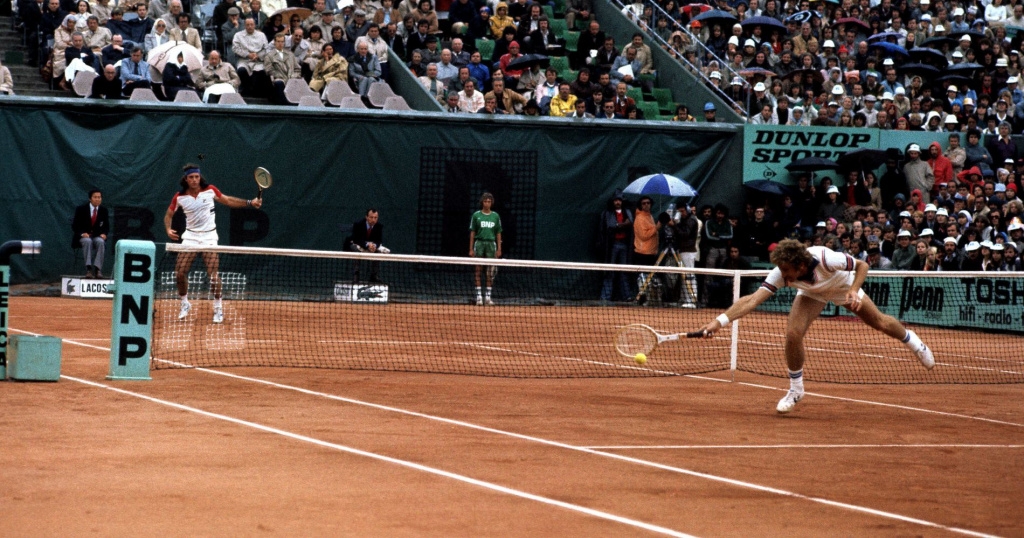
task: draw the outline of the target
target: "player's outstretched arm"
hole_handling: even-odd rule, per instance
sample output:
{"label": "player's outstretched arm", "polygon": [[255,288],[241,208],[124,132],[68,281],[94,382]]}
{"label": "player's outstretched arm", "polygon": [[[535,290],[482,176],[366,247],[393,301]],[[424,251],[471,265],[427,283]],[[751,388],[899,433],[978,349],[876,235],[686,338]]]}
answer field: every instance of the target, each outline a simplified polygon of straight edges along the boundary
{"label": "player's outstretched arm", "polygon": [[262,207],[262,199],[258,198],[247,200],[223,194],[219,197],[215,198],[216,201],[229,207],[234,208],[252,207],[258,209]]}
{"label": "player's outstretched arm", "polygon": [[702,329],[707,337],[711,336],[726,325],[731,321],[739,319],[750,313],[773,294],[767,289],[762,287],[757,289],[754,293],[740,298],[724,313],[708,323]]}

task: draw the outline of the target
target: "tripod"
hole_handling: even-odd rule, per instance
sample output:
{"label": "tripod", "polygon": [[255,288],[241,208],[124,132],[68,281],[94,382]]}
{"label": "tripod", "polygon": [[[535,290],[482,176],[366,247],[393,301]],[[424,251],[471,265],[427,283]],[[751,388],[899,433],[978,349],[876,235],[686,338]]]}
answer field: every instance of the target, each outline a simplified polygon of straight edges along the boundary
{"label": "tripod", "polygon": [[[681,275],[682,281],[682,288],[680,291],[680,301],[684,307],[692,308],[695,307],[696,292],[695,279],[693,275]],[[682,261],[680,254],[671,245],[661,250],[653,267],[661,267],[666,260],[670,263],[674,261],[676,267],[685,267]],[[640,273],[640,288],[636,299],[639,304],[645,304],[647,291],[655,277],[655,270],[648,274]],[[653,286],[658,287],[657,282]]]}

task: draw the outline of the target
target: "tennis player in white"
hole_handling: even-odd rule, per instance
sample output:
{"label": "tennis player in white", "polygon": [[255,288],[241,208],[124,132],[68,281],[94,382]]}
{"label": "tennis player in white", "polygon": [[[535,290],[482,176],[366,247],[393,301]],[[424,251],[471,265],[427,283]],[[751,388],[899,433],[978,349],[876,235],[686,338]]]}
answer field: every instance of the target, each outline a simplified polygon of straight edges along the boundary
{"label": "tennis player in white", "polygon": [[[165,215],[164,222],[167,235],[172,240],[181,240],[183,246],[216,246],[218,242],[215,218],[215,201],[233,208],[253,207],[259,209],[263,203],[260,198],[246,200],[222,194],[215,186],[208,184],[202,176],[198,165],[186,164],[183,168],[183,175],[180,182],[181,190],[175,194]],[[187,276],[196,256],[195,252],[179,253],[175,266],[176,285],[181,301],[179,319],[186,319],[191,309],[191,305],[188,300],[188,280]],[[216,253],[204,252],[203,256],[214,297],[213,323],[223,323],[222,288],[218,270],[219,259]],[[173,216],[179,207],[183,210],[186,218],[186,231],[180,235],[171,227]]]}
{"label": "tennis player in white", "polygon": [[790,389],[778,404],[778,413],[789,413],[804,396],[803,367],[806,356],[803,338],[811,324],[818,316],[828,301],[843,306],[873,328],[904,343],[927,369],[932,369],[935,363],[932,352],[913,331],[907,329],[895,318],[881,312],[861,288],[869,271],[869,265],[846,254],[838,253],[824,247],[806,247],[799,241],[788,239],[780,242],[771,254],[771,262],[776,265],[756,292],[739,299],[724,313],[704,326],[705,335],[710,336],[733,320],[746,316],[782,287],[790,286],[798,290],[789,315],[786,329],[785,352],[790,380]]}

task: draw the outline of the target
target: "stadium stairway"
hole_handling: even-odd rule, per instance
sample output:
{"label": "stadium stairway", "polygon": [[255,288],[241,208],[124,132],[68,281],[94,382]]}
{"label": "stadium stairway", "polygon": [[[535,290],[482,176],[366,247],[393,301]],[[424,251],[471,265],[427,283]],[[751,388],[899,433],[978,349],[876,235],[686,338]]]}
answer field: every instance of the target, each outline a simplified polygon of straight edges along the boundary
{"label": "stadium stairway", "polygon": [[63,97],[71,95],[58,89],[51,89],[39,74],[39,70],[25,64],[24,60],[27,55],[27,49],[22,45],[20,29],[12,28],[12,15],[0,16],[0,54],[3,58],[2,63],[10,70],[14,84],[14,91],[16,95],[25,96],[38,96]]}

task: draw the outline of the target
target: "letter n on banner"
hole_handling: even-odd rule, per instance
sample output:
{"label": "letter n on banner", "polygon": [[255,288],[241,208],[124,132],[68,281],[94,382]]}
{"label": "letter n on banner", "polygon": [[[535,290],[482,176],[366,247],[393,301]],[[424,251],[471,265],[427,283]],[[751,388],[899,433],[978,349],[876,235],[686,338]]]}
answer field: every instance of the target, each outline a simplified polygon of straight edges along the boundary
{"label": "letter n on banner", "polygon": [[149,241],[124,240],[117,242],[114,272],[114,295],[110,366],[108,380],[150,380],[150,368],[153,315],[153,304],[155,269],[155,244]]}

